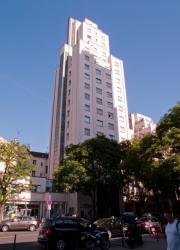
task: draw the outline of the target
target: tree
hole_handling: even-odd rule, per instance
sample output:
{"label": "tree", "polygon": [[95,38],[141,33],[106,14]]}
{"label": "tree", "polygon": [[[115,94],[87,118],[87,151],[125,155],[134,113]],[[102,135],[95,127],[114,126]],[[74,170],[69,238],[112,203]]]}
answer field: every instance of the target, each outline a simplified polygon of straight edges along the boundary
{"label": "tree", "polygon": [[0,219],[2,219],[3,214],[3,208],[6,202],[15,199],[17,194],[26,191],[30,188],[30,180],[27,178],[31,176],[31,175],[33,168],[32,164],[30,164],[30,155],[29,150],[26,145],[21,145],[14,141],[10,141],[12,142],[0,142],[0,171],[1,169],[0,176]]}
{"label": "tree", "polygon": [[[156,140],[155,146],[157,154],[155,160],[156,166],[161,174],[159,174],[160,178],[157,181],[157,186],[161,187],[159,187],[162,197],[172,201],[174,209],[177,205],[177,201],[180,197],[179,189],[180,187],[180,103],[177,104],[169,110],[167,114],[162,117],[157,127],[156,132],[157,139]],[[164,178],[164,182],[162,181]],[[161,182],[161,186],[160,185]]]}
{"label": "tree", "polygon": [[166,200],[171,200],[175,207],[175,202],[176,203],[179,191],[180,175],[180,105],[177,104],[166,114],[162,117],[157,127],[155,134],[145,136],[139,140],[139,145],[137,150],[136,155],[139,160],[139,166],[141,166],[141,171],[139,177],[137,174],[137,170],[135,170],[136,178],[142,182],[144,187],[145,193],[147,199],[152,198],[156,201],[156,208],[160,210],[160,205],[159,201]]}
{"label": "tree", "polygon": [[[118,201],[119,188],[122,187],[123,180],[120,162],[121,157],[120,146],[116,141],[110,140],[103,136],[98,136],[84,142],[84,143],[76,145],[71,145],[66,148],[66,157],[61,163],[55,174],[55,178],[58,184],[57,186],[60,191],[67,189],[71,191],[77,191],[82,192],[87,194],[91,197],[93,206],[94,217],[96,217],[98,213],[104,213],[106,216],[116,210],[117,214],[119,199]],[[115,204],[114,208],[111,207]]]}
{"label": "tree", "polygon": [[120,163],[121,159],[121,155],[120,146],[116,141],[110,140],[104,136],[98,136],[87,141],[83,144],[87,147],[88,155],[88,161],[86,167],[88,174],[90,178],[89,185],[91,192],[93,201],[94,211],[96,212],[95,208],[97,208],[97,215],[100,216],[104,215],[105,216],[109,216],[110,214],[119,215],[119,191],[123,184],[123,174]]}

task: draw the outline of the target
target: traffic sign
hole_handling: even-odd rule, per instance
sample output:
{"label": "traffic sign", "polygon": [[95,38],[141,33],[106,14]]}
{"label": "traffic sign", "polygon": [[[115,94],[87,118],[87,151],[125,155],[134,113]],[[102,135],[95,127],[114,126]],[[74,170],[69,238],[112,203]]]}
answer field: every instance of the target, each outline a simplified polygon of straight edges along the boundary
{"label": "traffic sign", "polygon": [[49,199],[47,202],[47,205],[50,206],[52,205],[52,200]]}

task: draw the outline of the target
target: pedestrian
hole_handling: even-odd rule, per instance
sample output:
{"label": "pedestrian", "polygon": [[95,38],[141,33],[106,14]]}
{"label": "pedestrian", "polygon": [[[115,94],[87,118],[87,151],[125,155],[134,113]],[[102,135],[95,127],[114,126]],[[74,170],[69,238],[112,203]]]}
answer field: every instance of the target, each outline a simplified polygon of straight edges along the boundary
{"label": "pedestrian", "polygon": [[164,212],[164,218],[166,219],[167,223],[165,230],[166,237],[167,241],[167,250],[180,250],[180,223],[178,223],[178,220],[174,218],[173,212],[169,210],[168,210]]}

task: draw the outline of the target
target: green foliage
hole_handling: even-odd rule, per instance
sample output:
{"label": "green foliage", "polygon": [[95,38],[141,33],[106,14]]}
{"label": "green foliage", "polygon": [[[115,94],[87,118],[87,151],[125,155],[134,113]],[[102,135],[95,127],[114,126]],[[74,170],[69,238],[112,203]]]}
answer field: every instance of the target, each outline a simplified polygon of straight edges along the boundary
{"label": "green foliage", "polygon": [[[111,197],[113,192],[117,190],[123,189],[125,195],[130,199],[143,202],[152,196],[158,200],[159,198],[166,199],[170,199],[179,191],[180,175],[180,104],[178,103],[160,120],[155,134],[148,134],[141,138],[136,138],[130,141],[124,141],[119,144],[116,141],[110,140],[103,136],[98,136],[77,145],[70,145],[66,150],[66,157],[59,167],[55,174],[55,178],[58,184],[57,186],[60,191],[67,189],[71,191],[78,191],[87,193],[92,196],[94,205],[97,199],[96,195],[99,194],[98,199],[102,202],[102,206],[106,207],[110,207],[112,202]],[[136,189],[136,192],[131,191]]]}
{"label": "green foliage", "polygon": [[60,191],[61,191],[67,190],[71,192],[80,190],[80,186],[88,180],[87,172],[83,165],[80,163],[78,161],[69,159],[69,160],[61,162],[60,166],[59,167],[55,173],[56,185],[57,189]]}
{"label": "green foliage", "polygon": [[15,198],[16,194],[20,193],[29,189],[30,185],[30,180],[29,182],[28,177],[32,175],[31,174],[33,167],[30,163],[30,156],[28,148],[24,145],[20,145],[19,143],[13,141],[9,143],[0,142],[0,161],[2,172],[1,170],[0,177],[0,206],[3,206],[8,200],[13,199]]}

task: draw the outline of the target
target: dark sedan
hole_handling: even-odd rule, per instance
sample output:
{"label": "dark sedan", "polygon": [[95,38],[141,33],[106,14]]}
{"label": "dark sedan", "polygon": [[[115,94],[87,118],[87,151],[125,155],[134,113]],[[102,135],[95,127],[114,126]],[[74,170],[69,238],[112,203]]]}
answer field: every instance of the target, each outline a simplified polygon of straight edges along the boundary
{"label": "dark sedan", "polygon": [[44,221],[40,227],[38,239],[38,242],[48,247],[48,249],[57,249],[62,250],[66,249],[83,248],[84,250],[86,244],[89,243],[85,236],[85,239],[84,236],[85,235],[89,233],[92,234],[96,231],[102,232],[103,233],[104,241],[105,239],[107,244],[106,244],[101,247],[104,250],[108,250],[109,246],[109,241],[108,234],[106,230],[99,230],[89,222],[89,221],[82,218],[70,217],[58,217],[58,218],[51,220],[48,219]]}
{"label": "dark sedan", "polygon": [[103,218],[98,220],[94,222],[94,226],[95,225],[99,228],[103,228],[108,231],[109,238],[114,237],[118,237],[123,235],[123,231],[127,228],[127,224],[122,217],[111,217],[109,218]]}

